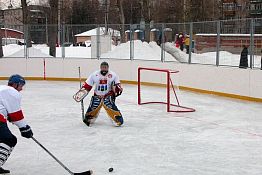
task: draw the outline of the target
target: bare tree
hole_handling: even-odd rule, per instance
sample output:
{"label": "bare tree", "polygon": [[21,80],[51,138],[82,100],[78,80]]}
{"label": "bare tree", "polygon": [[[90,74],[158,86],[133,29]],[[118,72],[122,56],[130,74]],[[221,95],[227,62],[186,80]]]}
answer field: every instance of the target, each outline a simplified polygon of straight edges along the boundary
{"label": "bare tree", "polygon": [[58,32],[58,0],[49,0],[50,8],[50,14],[49,12],[50,17],[49,17],[48,38],[49,44],[48,42],[49,48],[49,55],[56,57],[56,47]]}
{"label": "bare tree", "polygon": [[121,31],[120,29],[121,37],[121,42],[125,42],[125,36],[124,38],[125,34],[125,17],[123,7],[123,0],[117,0],[117,5],[119,13],[119,17],[121,24]]}
{"label": "bare tree", "polygon": [[26,46],[28,47],[32,47],[31,39],[30,30],[30,13],[28,9],[28,5],[26,1],[27,0],[21,0],[22,10],[23,14],[23,18],[24,32],[24,36],[26,40],[25,43],[26,41]]}

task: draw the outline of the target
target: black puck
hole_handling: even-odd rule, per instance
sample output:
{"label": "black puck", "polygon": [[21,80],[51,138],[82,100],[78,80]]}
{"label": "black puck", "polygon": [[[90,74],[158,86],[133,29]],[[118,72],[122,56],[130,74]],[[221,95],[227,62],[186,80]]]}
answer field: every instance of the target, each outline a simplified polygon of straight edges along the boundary
{"label": "black puck", "polygon": [[112,167],[108,169],[109,172],[113,172],[113,168]]}

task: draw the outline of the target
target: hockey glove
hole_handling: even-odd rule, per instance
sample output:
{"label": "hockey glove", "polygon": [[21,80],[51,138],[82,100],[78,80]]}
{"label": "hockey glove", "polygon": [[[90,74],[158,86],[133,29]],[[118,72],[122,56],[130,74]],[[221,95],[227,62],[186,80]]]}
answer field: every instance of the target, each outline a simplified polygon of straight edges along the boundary
{"label": "hockey glove", "polygon": [[33,135],[33,133],[29,125],[24,126],[26,127],[19,128],[20,132],[21,132],[21,136],[27,138],[31,138]]}
{"label": "hockey glove", "polygon": [[117,97],[121,95],[123,91],[123,89],[120,84],[115,84],[115,97]]}

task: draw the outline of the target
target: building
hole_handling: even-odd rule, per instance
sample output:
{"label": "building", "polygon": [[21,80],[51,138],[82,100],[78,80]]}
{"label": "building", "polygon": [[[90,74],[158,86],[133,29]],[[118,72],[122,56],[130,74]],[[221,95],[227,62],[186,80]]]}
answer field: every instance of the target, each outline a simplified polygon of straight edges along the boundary
{"label": "building", "polygon": [[262,0],[250,0],[249,16],[253,18],[262,18]]}
{"label": "building", "polygon": [[20,31],[12,29],[6,28],[0,28],[0,35],[4,38],[10,38],[23,39],[24,37],[24,33]]}
{"label": "building", "polygon": [[[257,33],[262,33],[262,0],[250,0],[249,13],[249,17],[253,18],[257,18],[255,19],[254,28],[254,32]],[[261,19],[256,19],[259,18]]]}
{"label": "building", "polygon": [[[35,43],[45,43],[46,41],[46,27],[47,15],[46,10],[47,12],[47,7],[45,7],[37,5],[29,5],[28,7],[30,19],[30,24],[29,28],[31,36],[31,40]],[[23,14],[22,9],[21,7],[17,8],[11,8],[5,9],[0,11],[0,24],[2,20],[2,28],[4,24],[4,27],[24,32],[23,18]]]}
{"label": "building", "polygon": [[[249,46],[250,46],[250,34],[221,34],[220,37],[220,51],[226,51],[235,54],[240,54],[242,50],[244,45]],[[195,47],[194,51],[197,53],[215,52],[217,49],[217,35],[216,33],[212,34],[203,34],[199,33],[194,36],[195,43]],[[262,48],[262,34],[254,34],[254,48]],[[256,49],[255,52],[256,54],[260,54],[261,50],[262,49]]]}
{"label": "building", "polygon": [[237,33],[242,34],[240,33],[245,33],[249,32],[250,28],[248,22],[244,19],[248,17],[248,12],[249,4],[247,0],[222,0],[221,3],[221,17],[223,21],[222,21],[221,25],[222,33]]}
{"label": "building", "polygon": [[[105,33],[105,27],[100,27],[100,30],[97,29],[99,28],[95,28],[91,30],[75,35],[76,39],[76,43],[83,43],[87,41],[91,41],[91,37],[94,36],[101,35],[105,35],[106,31]],[[112,36],[112,39],[115,43],[115,45],[120,38],[120,31],[112,29],[113,28],[108,28],[108,34]],[[99,30],[99,35],[98,33]]]}

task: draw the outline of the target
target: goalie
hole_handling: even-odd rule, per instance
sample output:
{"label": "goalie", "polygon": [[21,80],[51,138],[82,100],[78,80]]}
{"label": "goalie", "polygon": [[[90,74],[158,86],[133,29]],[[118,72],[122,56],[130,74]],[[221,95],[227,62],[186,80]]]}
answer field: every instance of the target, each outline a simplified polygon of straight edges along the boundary
{"label": "goalie", "polygon": [[[83,85],[82,88],[74,97],[77,102],[81,101],[89,92],[95,84],[94,94],[91,99],[91,101],[88,109],[83,120],[84,123],[88,126],[94,123],[98,116],[101,108],[104,107],[108,115],[113,122],[116,126],[120,126],[124,123],[122,115],[117,107],[115,103],[115,98],[120,95],[121,95],[122,91],[122,88],[120,84],[119,77],[113,72],[109,70],[109,66],[107,62],[102,62],[100,66],[100,70],[97,71],[91,74]],[[78,93],[82,95],[78,96]]]}

